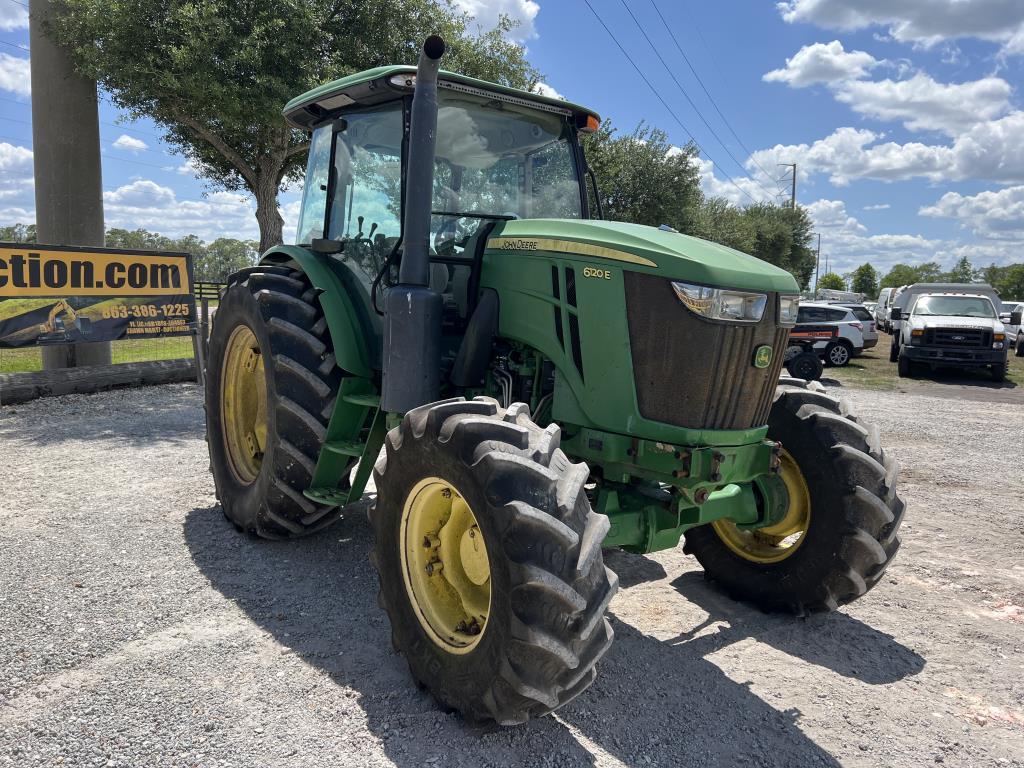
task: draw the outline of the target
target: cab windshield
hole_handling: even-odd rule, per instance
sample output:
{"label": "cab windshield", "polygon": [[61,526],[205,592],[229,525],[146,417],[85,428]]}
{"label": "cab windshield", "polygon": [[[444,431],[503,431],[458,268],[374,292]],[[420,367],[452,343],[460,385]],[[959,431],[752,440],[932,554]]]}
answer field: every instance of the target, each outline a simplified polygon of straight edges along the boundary
{"label": "cab windshield", "polygon": [[913,314],[919,316],[949,316],[983,318],[991,319],[996,317],[992,303],[987,298],[979,297],[955,296],[926,296],[919,299],[914,306]]}
{"label": "cab windshield", "polygon": [[[460,256],[473,236],[489,221],[519,218],[580,218],[582,214],[581,187],[567,116],[440,89],[431,229],[432,255],[451,258]],[[344,241],[343,258],[369,288],[401,233],[403,113],[405,102],[397,101],[350,113],[313,131],[297,238],[299,244],[309,244],[315,237]]]}

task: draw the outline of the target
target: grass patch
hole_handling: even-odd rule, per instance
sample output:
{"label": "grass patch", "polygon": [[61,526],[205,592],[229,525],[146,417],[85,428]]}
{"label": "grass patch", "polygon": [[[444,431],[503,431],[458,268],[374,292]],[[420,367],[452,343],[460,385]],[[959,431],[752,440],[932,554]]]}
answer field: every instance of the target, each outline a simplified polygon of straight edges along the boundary
{"label": "grass patch", "polygon": [[[112,342],[112,363],[120,363],[180,359],[189,359],[193,357],[192,337],[167,337],[152,339],[137,339]],[[42,357],[40,347],[27,347],[15,349],[0,349],[0,373],[12,373],[38,371],[42,369]]]}

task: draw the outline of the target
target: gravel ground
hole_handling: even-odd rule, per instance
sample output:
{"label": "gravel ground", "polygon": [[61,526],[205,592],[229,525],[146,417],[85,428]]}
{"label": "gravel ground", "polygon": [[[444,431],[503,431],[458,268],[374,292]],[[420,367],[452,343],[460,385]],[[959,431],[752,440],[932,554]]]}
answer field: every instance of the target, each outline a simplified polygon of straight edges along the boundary
{"label": "gravel ground", "polygon": [[215,504],[203,435],[200,393],[194,385],[173,386],[44,400],[0,410],[0,452],[12,474],[0,495],[0,765],[149,766],[376,765],[821,766],[1024,766],[1024,478],[1018,469],[1024,411],[1014,407],[915,394],[843,390],[862,412],[871,412],[902,465],[902,492],[909,505],[903,550],[881,585],[858,603],[832,615],[805,620],[765,615],[729,600],[703,581],[697,564],[677,551],[642,557],[610,552],[608,562],[620,575],[622,588],[611,607],[617,639],[591,689],[556,715],[517,729],[477,729],[442,711],[412,685],[400,657],[391,652],[387,622],[375,603],[376,584],[367,561],[370,532],[360,509],[315,538],[293,543],[265,543],[236,534]]}

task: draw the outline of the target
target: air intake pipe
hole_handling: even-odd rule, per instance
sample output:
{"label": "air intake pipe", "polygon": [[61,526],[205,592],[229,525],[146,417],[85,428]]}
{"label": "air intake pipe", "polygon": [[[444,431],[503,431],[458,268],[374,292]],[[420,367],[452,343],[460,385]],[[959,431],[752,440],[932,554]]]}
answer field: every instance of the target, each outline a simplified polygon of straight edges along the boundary
{"label": "air intake pipe", "polygon": [[406,172],[405,206],[402,236],[403,249],[398,284],[388,290],[384,299],[382,409],[392,412],[405,412],[439,398],[442,302],[441,295],[429,288],[429,243],[437,121],[437,81],[440,59],[445,50],[445,43],[438,35],[426,38],[420,55],[412,104]]}

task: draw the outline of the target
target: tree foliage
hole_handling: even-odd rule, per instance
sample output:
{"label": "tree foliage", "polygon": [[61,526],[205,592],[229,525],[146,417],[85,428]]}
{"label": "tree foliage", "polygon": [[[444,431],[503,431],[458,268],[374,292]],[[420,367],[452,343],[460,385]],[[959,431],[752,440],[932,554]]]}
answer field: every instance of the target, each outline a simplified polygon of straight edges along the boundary
{"label": "tree foliage", "polygon": [[853,270],[851,281],[851,290],[855,292],[863,294],[867,299],[872,299],[878,295],[879,291],[879,282],[878,273],[870,263],[866,263]]}
{"label": "tree foliage", "polygon": [[981,270],[983,280],[996,289],[1004,300],[1024,300],[1024,262],[1005,266],[991,265]]}
{"label": "tree foliage", "polygon": [[36,224],[16,224],[0,227],[0,242],[25,243],[32,243],[36,242]]}
{"label": "tree foliage", "polygon": [[833,272],[829,272],[820,276],[817,286],[817,288],[822,289],[844,291],[848,290],[846,282],[842,276]]}
{"label": "tree foliage", "polygon": [[605,120],[599,130],[582,138],[588,163],[598,180],[604,217],[609,220],[624,221],[655,226],[666,224],[682,232],[694,231],[701,199],[698,170],[694,161],[698,149],[691,143],[682,148],[673,147],[664,132],[641,123],[631,133],[620,136],[609,120]]}
{"label": "tree foliage", "polygon": [[99,83],[131,117],[148,117],[162,127],[165,141],[193,161],[199,173],[217,187],[248,190],[256,199],[262,249],[281,242],[283,222],[276,203],[280,185],[302,176],[307,137],[287,126],[280,112],[286,101],[321,83],[373,67],[417,61],[419,43],[430,33],[440,33],[450,45],[444,67],[495,82],[518,87],[534,86],[539,76],[525,58],[525,50],[503,36],[513,24],[505,17],[494,30],[478,31],[469,18],[442,0],[326,0],[292,0],[286,3],[263,0],[76,0],[59,0],[64,9],[52,31],[71,51],[78,70]]}

